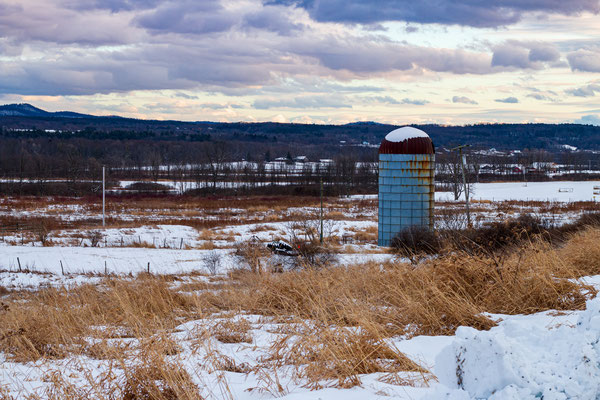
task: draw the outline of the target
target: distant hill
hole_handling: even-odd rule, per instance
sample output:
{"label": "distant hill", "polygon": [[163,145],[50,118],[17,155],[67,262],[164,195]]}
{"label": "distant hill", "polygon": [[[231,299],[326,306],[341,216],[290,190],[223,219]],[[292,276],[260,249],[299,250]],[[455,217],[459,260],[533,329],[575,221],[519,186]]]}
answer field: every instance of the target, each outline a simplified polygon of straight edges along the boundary
{"label": "distant hill", "polygon": [[[97,116],[66,111],[49,112],[28,104],[12,104],[0,106],[0,132],[3,137],[44,137],[68,134],[69,139],[78,137],[97,140],[194,141],[223,141],[240,143],[240,151],[245,152],[249,143],[272,144],[307,147],[313,146],[334,153],[342,146],[352,146],[370,148],[380,143],[384,136],[392,130],[405,124],[389,125],[366,121],[340,125],[328,125],[267,122],[249,123],[242,122],[228,123],[201,121],[196,122],[149,120],[119,117]],[[461,126],[430,125],[412,125],[429,133],[437,149],[448,148],[461,144],[471,144],[474,148],[506,150],[541,149],[553,152],[568,152],[572,149],[600,151],[600,126],[573,124],[481,124]]]}
{"label": "distant hill", "polygon": [[52,117],[75,118],[94,117],[91,115],[78,113],[69,111],[49,112],[36,107],[30,104],[24,103],[18,104],[9,104],[0,106],[0,116],[9,116],[32,117]]}

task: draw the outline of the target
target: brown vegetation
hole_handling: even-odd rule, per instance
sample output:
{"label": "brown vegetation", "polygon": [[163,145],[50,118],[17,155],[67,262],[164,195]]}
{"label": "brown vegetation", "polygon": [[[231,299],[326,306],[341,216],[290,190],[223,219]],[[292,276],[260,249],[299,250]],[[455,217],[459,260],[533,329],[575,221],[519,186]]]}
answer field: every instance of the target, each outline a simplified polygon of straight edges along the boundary
{"label": "brown vegetation", "polygon": [[[126,279],[108,278],[99,285],[5,294],[0,312],[0,350],[9,360],[22,362],[84,354],[96,359],[113,360],[123,366],[124,381],[103,381],[122,388],[122,399],[198,399],[200,395],[185,369],[174,360],[164,358],[176,356],[181,348],[172,335],[174,328],[187,321],[198,320],[208,322],[196,336],[197,345],[208,349],[210,340],[241,345],[252,342],[252,324],[240,316],[245,313],[261,315],[277,327],[280,339],[273,342],[264,359],[255,366],[240,365],[210,350],[210,368],[215,371],[252,372],[263,377],[274,393],[281,392],[276,372],[284,365],[293,367],[293,377],[302,384],[314,388],[329,385],[347,387],[360,384],[360,374],[379,372],[385,374],[390,381],[405,382],[396,374],[400,371],[413,371],[427,381],[429,373],[394,348],[387,338],[426,335],[452,334],[461,324],[487,330],[496,323],[483,312],[515,314],[552,310],[583,309],[587,298],[596,294],[594,289],[575,279],[583,275],[600,274],[599,228],[590,227],[573,234],[558,247],[547,241],[529,239],[510,252],[478,254],[456,252],[422,261],[416,266],[399,262],[373,263],[343,267],[298,270],[282,273],[272,273],[258,266],[236,271],[226,279],[203,280],[176,286],[171,285],[177,277],[144,274]],[[57,374],[54,378],[52,397],[86,398]],[[132,345],[110,341],[124,338],[136,338]],[[249,252],[242,257],[248,261],[260,256]],[[124,363],[133,354],[141,363]]]}

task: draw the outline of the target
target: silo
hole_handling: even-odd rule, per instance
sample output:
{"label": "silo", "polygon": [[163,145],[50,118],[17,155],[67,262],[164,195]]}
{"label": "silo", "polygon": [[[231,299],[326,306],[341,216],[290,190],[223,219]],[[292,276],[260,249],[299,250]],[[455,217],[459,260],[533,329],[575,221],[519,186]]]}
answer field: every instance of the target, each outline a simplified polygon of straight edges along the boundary
{"label": "silo", "polygon": [[414,226],[433,228],[435,151],[433,143],[429,136],[421,130],[411,127],[402,127],[387,134],[379,148],[379,198],[378,221],[378,246],[390,246],[393,238],[403,229]]}

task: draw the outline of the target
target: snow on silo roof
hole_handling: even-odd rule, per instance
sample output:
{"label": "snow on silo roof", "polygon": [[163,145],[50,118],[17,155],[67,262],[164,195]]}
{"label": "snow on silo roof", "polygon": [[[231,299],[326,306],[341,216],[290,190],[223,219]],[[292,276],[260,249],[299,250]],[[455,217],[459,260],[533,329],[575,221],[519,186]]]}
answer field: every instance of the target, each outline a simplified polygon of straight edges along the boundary
{"label": "snow on silo roof", "polygon": [[424,131],[413,127],[407,126],[405,127],[399,128],[392,131],[385,136],[385,140],[392,142],[402,142],[405,140],[415,138],[430,138]]}
{"label": "snow on silo roof", "polygon": [[386,135],[379,148],[379,154],[434,154],[434,147],[431,138],[422,130],[412,127],[407,126],[393,130]]}

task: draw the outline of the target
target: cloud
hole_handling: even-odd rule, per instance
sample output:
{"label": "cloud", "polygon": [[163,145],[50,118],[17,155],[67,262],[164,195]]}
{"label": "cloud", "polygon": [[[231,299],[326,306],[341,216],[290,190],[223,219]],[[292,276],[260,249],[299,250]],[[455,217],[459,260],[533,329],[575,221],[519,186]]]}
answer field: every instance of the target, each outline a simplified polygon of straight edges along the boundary
{"label": "cloud", "polygon": [[165,2],[155,9],[145,12],[134,19],[136,24],[155,33],[163,32],[191,34],[203,34],[228,31],[238,20],[238,15],[223,8],[219,1],[215,1],[178,0],[180,1],[169,1]]}
{"label": "cloud", "polygon": [[526,97],[533,98],[537,100],[544,101],[554,101],[554,99],[546,95],[539,93],[533,93],[526,95]]}
{"label": "cloud", "polygon": [[473,104],[478,104],[477,102],[467,97],[463,96],[453,96],[452,101],[454,103]]}
{"label": "cloud", "polygon": [[116,12],[123,11],[153,8],[163,0],[67,0],[62,2],[66,8],[83,11],[88,10],[109,10],[114,13]]}
{"label": "cloud", "polygon": [[415,105],[419,105],[419,106],[428,104],[430,102],[426,100],[413,99],[405,98],[400,101],[401,104]]}
{"label": "cloud", "polygon": [[293,4],[299,7],[306,9],[315,20],[325,22],[359,23],[366,24],[389,21],[401,21],[421,23],[434,23],[446,25],[461,25],[479,27],[498,27],[516,23],[527,13],[575,15],[585,11],[596,13],[600,12],[600,6],[597,0],[571,0],[567,1],[557,0],[542,1],[538,0],[505,0],[483,1],[461,0],[380,0],[375,3],[362,0],[270,0],[267,4]]}
{"label": "cloud", "polygon": [[48,2],[41,0],[22,1],[19,6],[8,6],[0,3],[0,36],[10,40],[15,44],[21,44],[36,41],[64,44],[76,44],[81,46],[115,44],[123,44],[140,39],[133,28],[129,26],[130,16],[125,14],[112,14],[98,11],[80,12],[63,8],[53,2]]}
{"label": "cloud", "polygon": [[249,14],[244,17],[243,25],[247,27],[255,28],[275,32],[281,35],[288,36],[295,32],[303,30],[305,28],[302,24],[294,22],[290,17],[289,9],[279,6],[266,6],[258,11]]}
{"label": "cloud", "polygon": [[579,49],[579,50],[572,52],[567,55],[568,62],[572,70],[577,70],[587,72],[600,72],[600,51],[598,48],[597,50]]}
{"label": "cloud", "polygon": [[508,103],[512,104],[519,103],[519,100],[515,97],[506,97],[508,98],[498,99],[494,100],[497,102],[504,103]]}
{"label": "cloud", "polygon": [[598,115],[587,115],[583,116],[579,119],[573,121],[573,123],[579,124],[590,125],[600,126],[600,116]]}
{"label": "cloud", "polygon": [[542,62],[553,62],[559,60],[560,56],[559,51],[555,48],[549,45],[541,45],[534,47],[530,48],[529,55],[529,60],[533,62],[541,61]]}
{"label": "cloud", "polygon": [[542,69],[545,63],[551,63],[560,60],[560,52],[552,45],[547,43],[531,42],[507,41],[508,42],[495,46],[493,50],[492,65],[502,67],[514,67],[524,69]]}
{"label": "cloud", "polygon": [[591,97],[595,96],[596,92],[600,93],[600,84],[589,84],[578,88],[570,89],[565,90],[566,93],[577,97]]}
{"label": "cloud", "polygon": [[186,99],[199,99],[199,97],[194,95],[189,95],[183,92],[178,92],[173,96]]}
{"label": "cloud", "polygon": [[363,102],[367,103],[386,104],[396,105],[403,104],[402,102],[390,96],[372,96],[368,97],[364,97],[360,98]]}
{"label": "cloud", "polygon": [[318,60],[321,65],[332,70],[345,70],[361,75],[375,73],[424,69],[437,72],[449,72],[459,74],[473,73],[478,75],[492,72],[489,54],[457,49],[443,49],[408,45],[390,40],[385,40],[378,37],[365,37],[349,36],[341,38],[335,35],[329,35],[316,40],[305,37],[291,41],[287,44],[288,50],[300,55],[311,57]]}
{"label": "cloud", "polygon": [[257,109],[285,108],[302,109],[339,108],[353,108],[350,102],[342,96],[328,95],[323,95],[321,96],[301,96],[292,98],[280,99],[260,99],[255,101],[252,106]]}

